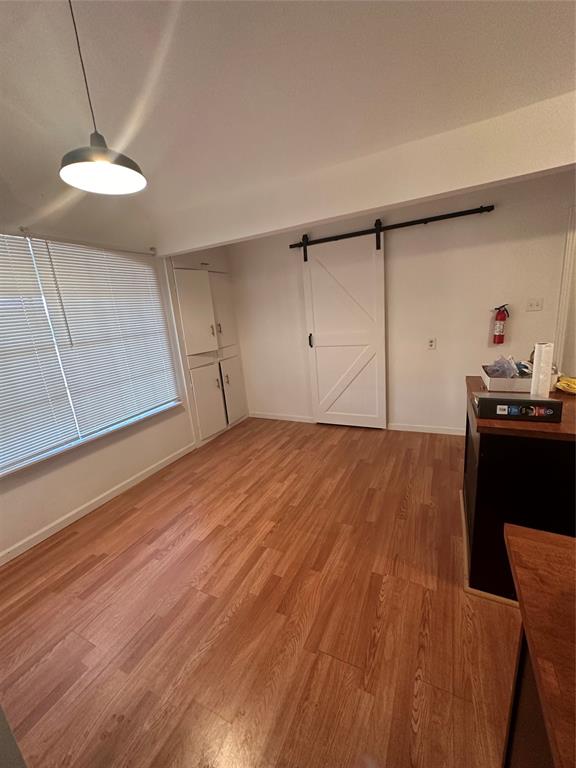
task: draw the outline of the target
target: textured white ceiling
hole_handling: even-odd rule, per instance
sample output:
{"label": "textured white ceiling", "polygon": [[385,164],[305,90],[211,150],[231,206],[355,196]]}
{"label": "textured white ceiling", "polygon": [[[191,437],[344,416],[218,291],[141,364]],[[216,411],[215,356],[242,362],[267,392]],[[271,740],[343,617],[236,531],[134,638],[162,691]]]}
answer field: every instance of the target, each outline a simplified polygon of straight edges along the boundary
{"label": "textured white ceiling", "polygon": [[155,229],[163,214],[213,200],[216,207],[219,196],[294,176],[512,110],[574,89],[574,3],[560,2],[129,2],[80,0],[74,5],[98,122],[110,146],[127,151],[141,164],[150,182],[147,191],[131,199],[102,199],[69,192],[57,176],[60,157],[69,149],[87,143],[90,122],[67,4],[62,0],[44,1],[0,2],[0,27],[3,39],[0,55],[0,226],[12,228],[20,224],[80,238],[95,220],[110,230],[109,242],[154,242]]}

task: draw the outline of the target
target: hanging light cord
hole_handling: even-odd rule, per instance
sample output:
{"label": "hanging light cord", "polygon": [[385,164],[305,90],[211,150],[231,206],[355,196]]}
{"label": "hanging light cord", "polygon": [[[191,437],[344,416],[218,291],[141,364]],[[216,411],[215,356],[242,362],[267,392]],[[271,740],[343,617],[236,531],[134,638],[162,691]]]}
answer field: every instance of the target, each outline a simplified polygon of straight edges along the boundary
{"label": "hanging light cord", "polygon": [[81,50],[77,26],[75,18],[71,0],[68,0],[71,15],[77,44],[78,52],[82,69],[83,76],[89,105],[95,132],[98,133],[95,118],[94,111],[90,94],[89,89],[86,72]]}

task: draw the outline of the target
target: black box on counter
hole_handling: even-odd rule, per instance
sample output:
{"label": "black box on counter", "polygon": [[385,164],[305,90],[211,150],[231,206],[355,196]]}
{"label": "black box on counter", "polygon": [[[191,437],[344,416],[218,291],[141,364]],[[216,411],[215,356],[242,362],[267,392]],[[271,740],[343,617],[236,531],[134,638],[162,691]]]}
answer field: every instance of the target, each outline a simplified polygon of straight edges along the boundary
{"label": "black box on counter", "polygon": [[475,410],[479,418],[549,422],[561,422],[563,401],[558,399],[546,398],[532,398],[523,393],[473,392]]}

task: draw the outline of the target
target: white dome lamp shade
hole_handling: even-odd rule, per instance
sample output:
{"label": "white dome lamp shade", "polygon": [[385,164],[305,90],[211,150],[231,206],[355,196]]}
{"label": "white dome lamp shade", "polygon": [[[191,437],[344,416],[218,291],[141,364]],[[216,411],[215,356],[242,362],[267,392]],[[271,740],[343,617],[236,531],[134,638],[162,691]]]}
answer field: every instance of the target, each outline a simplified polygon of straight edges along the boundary
{"label": "white dome lamp shade", "polygon": [[115,195],[123,195],[130,194],[140,191],[146,187],[147,182],[138,164],[129,157],[108,148],[104,138],[101,134],[96,131],[91,134],[90,141],[90,146],[82,147],[72,150],[65,154],[62,160],[59,174],[61,179],[69,185],[84,191],[98,194]]}
{"label": "white dome lamp shade", "polygon": [[81,147],[67,152],[62,159],[59,175],[62,180],[71,186],[90,193],[110,195],[126,195],[138,192],[146,187],[147,181],[138,164],[126,155],[109,149],[103,136],[98,132],[79,40],[77,27],[71,0],[68,0],[89,105],[94,129],[90,137],[90,146]]}

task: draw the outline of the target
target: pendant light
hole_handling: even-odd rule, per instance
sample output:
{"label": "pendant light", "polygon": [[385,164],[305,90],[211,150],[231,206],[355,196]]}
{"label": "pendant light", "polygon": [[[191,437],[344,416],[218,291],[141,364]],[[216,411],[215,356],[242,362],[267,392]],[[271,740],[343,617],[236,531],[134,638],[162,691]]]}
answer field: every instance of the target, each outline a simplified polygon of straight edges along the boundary
{"label": "pendant light", "polygon": [[65,154],[62,160],[59,174],[61,179],[68,184],[84,191],[100,194],[115,195],[131,194],[146,188],[147,181],[137,163],[125,155],[108,148],[104,138],[97,129],[78,33],[71,0],[68,0],[89,105],[94,129],[90,137],[90,146],[74,149]]}

